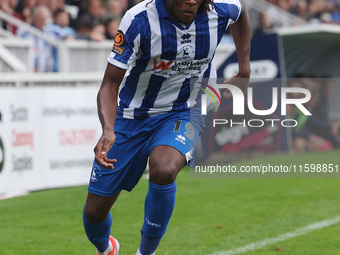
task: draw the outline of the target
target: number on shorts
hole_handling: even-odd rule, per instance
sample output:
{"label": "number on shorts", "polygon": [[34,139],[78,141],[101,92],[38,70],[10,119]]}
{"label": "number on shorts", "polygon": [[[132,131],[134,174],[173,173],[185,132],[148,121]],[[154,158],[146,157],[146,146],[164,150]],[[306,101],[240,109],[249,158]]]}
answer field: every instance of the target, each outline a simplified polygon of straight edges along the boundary
{"label": "number on shorts", "polygon": [[[186,137],[187,137],[191,140],[194,139],[195,133],[195,131],[193,125],[191,123],[187,123],[185,126],[186,132],[184,133]],[[180,128],[181,128],[182,120],[179,120],[173,123],[175,126],[173,132],[179,132]]]}
{"label": "number on shorts", "polygon": [[191,123],[187,123],[185,127],[187,132],[183,133],[191,140],[193,140],[195,135],[195,131],[193,125]]}

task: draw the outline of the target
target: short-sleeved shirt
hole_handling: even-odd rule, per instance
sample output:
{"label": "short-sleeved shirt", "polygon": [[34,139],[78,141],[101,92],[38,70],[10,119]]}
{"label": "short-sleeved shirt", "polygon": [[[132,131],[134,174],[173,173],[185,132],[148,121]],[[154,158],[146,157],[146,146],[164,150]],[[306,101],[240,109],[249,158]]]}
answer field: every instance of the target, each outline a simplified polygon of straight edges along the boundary
{"label": "short-sleeved shirt", "polygon": [[108,59],[109,63],[127,71],[120,87],[118,115],[130,119],[140,119],[155,116],[166,112],[187,110],[195,105],[199,90],[191,91],[190,80],[199,78],[216,77],[216,70],[212,61],[217,47],[227,27],[239,18],[241,11],[241,3],[237,0],[215,0],[212,10],[207,13],[198,13],[194,21],[189,24],[181,24],[172,19],[167,12],[164,0],[157,0],[151,1],[147,0],[136,5],[125,14],[121,22],[112,51]]}

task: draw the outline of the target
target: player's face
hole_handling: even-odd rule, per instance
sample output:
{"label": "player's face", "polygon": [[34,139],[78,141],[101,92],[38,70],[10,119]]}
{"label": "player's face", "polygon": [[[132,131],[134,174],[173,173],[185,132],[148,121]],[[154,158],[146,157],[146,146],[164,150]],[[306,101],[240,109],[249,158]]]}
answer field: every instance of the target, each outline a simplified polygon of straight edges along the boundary
{"label": "player's face", "polygon": [[166,8],[169,15],[171,17],[175,20],[180,23],[188,24],[192,22],[195,18],[198,10],[203,1],[204,0],[166,0]]}

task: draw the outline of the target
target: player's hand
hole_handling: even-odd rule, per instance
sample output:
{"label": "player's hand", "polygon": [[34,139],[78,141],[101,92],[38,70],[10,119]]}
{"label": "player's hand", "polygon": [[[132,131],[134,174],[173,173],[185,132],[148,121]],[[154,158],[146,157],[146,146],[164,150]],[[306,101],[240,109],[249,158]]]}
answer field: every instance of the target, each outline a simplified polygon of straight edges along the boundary
{"label": "player's hand", "polygon": [[95,159],[99,165],[109,169],[114,169],[113,163],[117,162],[117,160],[115,159],[108,159],[107,156],[108,151],[110,150],[115,141],[116,137],[114,133],[114,131],[107,131],[102,133],[102,135],[94,149],[95,155]]}
{"label": "player's hand", "polygon": [[[231,84],[234,85],[238,87],[242,90],[243,94],[245,94],[247,93],[248,85],[249,85],[250,73],[243,74],[239,73],[235,75],[228,80],[223,83],[227,84]],[[228,99],[232,97],[232,93],[227,89],[222,89],[221,92],[224,97]]]}

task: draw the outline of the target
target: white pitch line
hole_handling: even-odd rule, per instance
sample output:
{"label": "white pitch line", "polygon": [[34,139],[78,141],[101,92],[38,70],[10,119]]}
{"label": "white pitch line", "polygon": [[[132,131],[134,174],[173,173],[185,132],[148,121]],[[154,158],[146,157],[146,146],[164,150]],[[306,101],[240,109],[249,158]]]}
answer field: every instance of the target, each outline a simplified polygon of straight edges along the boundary
{"label": "white pitch line", "polygon": [[267,238],[261,241],[254,242],[231,250],[225,251],[216,252],[211,255],[228,255],[241,254],[250,251],[259,249],[264,247],[270,245],[296,237],[304,235],[313,231],[331,226],[340,223],[340,215],[338,215],[338,216],[318,222],[316,222],[308,226],[296,229],[295,231],[284,234],[277,237],[271,238]]}

